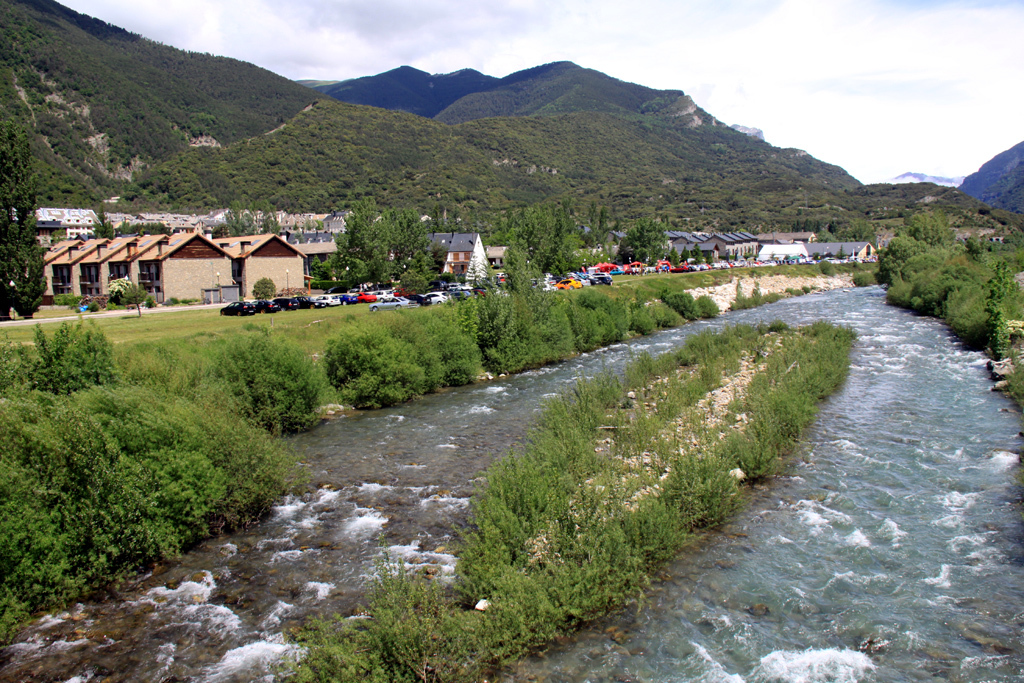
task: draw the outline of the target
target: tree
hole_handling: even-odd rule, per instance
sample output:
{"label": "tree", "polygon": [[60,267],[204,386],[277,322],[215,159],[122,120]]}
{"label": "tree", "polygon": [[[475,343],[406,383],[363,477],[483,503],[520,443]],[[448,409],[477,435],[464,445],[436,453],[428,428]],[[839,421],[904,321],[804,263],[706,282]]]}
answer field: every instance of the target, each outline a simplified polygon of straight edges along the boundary
{"label": "tree", "polygon": [[904,268],[909,260],[927,250],[927,245],[909,236],[897,235],[890,242],[879,259],[878,271],[876,276],[879,283],[886,286],[894,284],[902,278]]}
{"label": "tree", "polygon": [[126,277],[111,281],[109,285],[109,290],[112,300],[129,307],[133,306],[137,307],[139,317],[141,317],[141,308],[147,297],[148,293],[143,285],[133,283]]}
{"label": "tree", "polygon": [[649,263],[657,259],[664,251],[666,239],[663,224],[647,218],[641,218],[626,232],[626,240],[631,248],[634,259],[645,263]]}
{"label": "tree", "polygon": [[99,222],[98,224],[94,226],[93,233],[94,237],[98,239],[113,239],[115,235],[114,226],[107,218],[101,209],[98,214]]}
{"label": "tree", "polygon": [[909,219],[905,230],[905,234],[930,246],[949,246],[954,242],[955,234],[949,223],[947,215],[940,210],[933,213],[924,212],[916,214]]}
{"label": "tree", "polygon": [[0,125],[0,320],[9,318],[12,306],[22,316],[29,317],[39,308],[45,288],[43,250],[37,242],[35,222],[37,180],[31,168],[32,160],[27,135],[11,121],[2,121]]}

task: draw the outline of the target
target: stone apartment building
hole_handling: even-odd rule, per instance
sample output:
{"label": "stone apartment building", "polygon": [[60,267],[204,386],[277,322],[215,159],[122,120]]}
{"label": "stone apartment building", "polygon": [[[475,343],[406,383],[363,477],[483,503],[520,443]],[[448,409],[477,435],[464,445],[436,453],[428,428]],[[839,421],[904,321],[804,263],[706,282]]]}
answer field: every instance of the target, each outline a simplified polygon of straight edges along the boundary
{"label": "stone apartment building", "polygon": [[212,240],[199,233],[182,233],[174,235],[150,235],[123,237],[113,239],[65,240],[50,250],[44,260],[49,295],[68,294],[95,296],[108,295],[110,281],[126,277],[143,285],[159,304],[170,299],[203,299],[204,290],[227,288],[235,291],[224,299],[251,294],[252,284],[264,277],[269,277],[279,290],[289,286],[301,286],[303,282],[303,255],[277,235],[258,235]]}

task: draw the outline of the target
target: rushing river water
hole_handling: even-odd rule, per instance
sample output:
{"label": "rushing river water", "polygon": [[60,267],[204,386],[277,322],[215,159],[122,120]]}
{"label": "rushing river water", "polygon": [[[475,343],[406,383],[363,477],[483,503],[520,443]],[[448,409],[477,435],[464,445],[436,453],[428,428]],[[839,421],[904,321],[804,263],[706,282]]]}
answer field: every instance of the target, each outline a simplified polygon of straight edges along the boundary
{"label": "rushing river water", "polygon": [[858,330],[850,379],[823,407],[819,419],[782,475],[754,492],[749,505],[726,526],[698,539],[666,570],[642,608],[602,623],[546,655],[520,664],[506,678],[553,681],[1015,681],[1024,679],[1024,552],[1014,475],[1020,417],[1008,400],[990,391],[982,355],[961,348],[939,323],[885,306],[878,288],[807,296],[652,335],[526,374],[445,392],[389,409],[346,416],[291,439],[309,468],[313,485],[307,495],[285,499],[258,527],[212,540],[111,596],[45,617],[0,655],[0,679],[15,681],[250,681],[269,675],[276,663],[298,654],[282,635],[311,615],[350,612],[355,608],[382,542],[411,565],[426,564],[439,576],[455,568],[448,547],[465,522],[476,474],[521,439],[543,402],[582,376],[620,368],[639,349],[660,353],[707,326],[780,318],[795,324],[824,318]]}

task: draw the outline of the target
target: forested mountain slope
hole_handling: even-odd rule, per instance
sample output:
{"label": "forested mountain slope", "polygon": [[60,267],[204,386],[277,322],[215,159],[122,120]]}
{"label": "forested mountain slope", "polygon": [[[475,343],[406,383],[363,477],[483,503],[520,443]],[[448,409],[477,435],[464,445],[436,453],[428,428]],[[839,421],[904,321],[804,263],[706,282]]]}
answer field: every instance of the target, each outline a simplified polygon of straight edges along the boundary
{"label": "forested mountain slope", "polygon": [[975,173],[966,178],[960,189],[969,194],[993,206],[1018,213],[1024,213],[1024,141],[1008,150],[999,154],[985,164]]}
{"label": "forested mountain slope", "polygon": [[189,148],[190,144],[226,144],[273,129],[296,114],[316,97],[307,88],[263,69],[237,60],[183,51],[162,45],[67,8],[51,0],[0,0],[0,114],[20,122],[33,133],[33,153],[40,162],[43,201],[88,203],[117,190],[122,182],[139,170]]}

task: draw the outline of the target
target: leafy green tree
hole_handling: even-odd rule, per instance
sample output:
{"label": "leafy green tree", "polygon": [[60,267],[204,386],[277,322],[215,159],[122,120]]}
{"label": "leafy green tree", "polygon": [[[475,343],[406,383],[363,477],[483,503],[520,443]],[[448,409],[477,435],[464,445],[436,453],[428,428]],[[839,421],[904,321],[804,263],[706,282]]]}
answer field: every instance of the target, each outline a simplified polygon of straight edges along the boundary
{"label": "leafy green tree", "polygon": [[0,125],[0,320],[9,318],[12,306],[20,316],[32,316],[40,305],[46,286],[44,275],[43,249],[38,244],[36,236],[36,194],[37,182],[32,170],[32,157],[25,132],[10,121],[2,121]]}
{"label": "leafy green tree", "polygon": [[255,219],[251,210],[243,206],[241,202],[236,201],[232,203],[228,211],[225,216],[224,230],[231,236],[239,236],[256,233]]}
{"label": "leafy green tree", "polygon": [[905,230],[906,235],[930,246],[949,246],[954,242],[955,234],[949,223],[948,216],[941,211],[924,212],[913,215],[907,223]]}
{"label": "leafy green tree", "polygon": [[664,251],[666,238],[663,224],[648,218],[641,218],[626,232],[626,240],[632,249],[634,259],[647,263],[650,263],[659,258]]}
{"label": "leafy green tree", "polygon": [[525,255],[528,262],[541,272],[562,273],[577,269],[583,261],[579,252],[581,244],[578,231],[567,204],[534,206],[510,212],[504,217],[501,226],[508,234],[510,245],[518,246]]}
{"label": "leafy green tree", "polygon": [[141,311],[143,304],[150,298],[148,292],[142,284],[136,283],[132,283],[124,292],[122,298],[123,303],[127,306],[135,306],[139,317],[141,317]]}
{"label": "leafy green tree", "polygon": [[253,296],[258,299],[271,299],[275,296],[277,291],[275,283],[269,278],[260,278],[253,286]]}
{"label": "leafy green tree", "polygon": [[885,285],[892,285],[903,278],[904,269],[908,261],[915,256],[927,250],[927,245],[910,236],[904,235],[896,235],[891,241],[880,257],[877,278],[879,283]]}
{"label": "leafy green tree", "polygon": [[112,301],[130,307],[134,305],[137,309],[140,318],[142,305],[148,297],[148,293],[143,285],[133,283],[128,277],[112,280],[109,285],[109,290]]}

